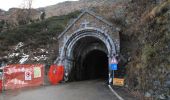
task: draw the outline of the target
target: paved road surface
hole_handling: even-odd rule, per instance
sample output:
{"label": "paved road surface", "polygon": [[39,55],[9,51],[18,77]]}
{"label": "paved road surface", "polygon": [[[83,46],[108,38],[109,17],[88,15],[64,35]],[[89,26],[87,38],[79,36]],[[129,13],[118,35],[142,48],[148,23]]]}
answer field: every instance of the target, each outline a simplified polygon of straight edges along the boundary
{"label": "paved road surface", "polygon": [[37,88],[31,89],[12,91],[6,91],[6,93],[0,94],[0,100],[118,100],[116,96],[110,91],[108,87],[103,81],[97,80],[92,80],[94,81],[90,81],[74,82],[70,83],[60,84],[56,86],[45,86]]}

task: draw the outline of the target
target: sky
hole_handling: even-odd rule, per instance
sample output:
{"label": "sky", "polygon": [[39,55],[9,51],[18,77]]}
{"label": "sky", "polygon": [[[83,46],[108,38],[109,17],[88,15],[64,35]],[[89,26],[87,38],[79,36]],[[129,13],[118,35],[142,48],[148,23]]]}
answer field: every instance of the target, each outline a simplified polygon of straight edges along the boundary
{"label": "sky", "polygon": [[[6,10],[6,11],[10,8],[14,7],[18,7],[22,8],[25,1],[29,1],[27,0],[0,0],[0,9]],[[44,7],[47,6],[56,4],[61,2],[68,1],[79,1],[77,0],[31,0],[33,1],[32,6],[34,8]]]}

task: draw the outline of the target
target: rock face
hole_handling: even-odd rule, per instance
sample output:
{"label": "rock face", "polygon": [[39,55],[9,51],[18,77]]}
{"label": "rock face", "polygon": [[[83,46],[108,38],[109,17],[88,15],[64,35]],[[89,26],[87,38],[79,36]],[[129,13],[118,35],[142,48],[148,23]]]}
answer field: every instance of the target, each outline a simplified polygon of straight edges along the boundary
{"label": "rock face", "polygon": [[126,18],[126,19],[130,23],[126,23],[125,27],[122,31],[122,43],[121,48],[123,54],[126,55],[131,58],[130,62],[126,65],[127,67],[127,83],[129,87],[130,88],[144,91],[145,96],[148,97],[158,98],[153,100],[157,100],[164,99],[169,100],[168,98],[170,94],[169,93],[169,81],[170,67],[169,63],[170,63],[169,59],[170,51],[169,44],[170,46],[170,29],[169,31],[170,23],[170,13],[169,15],[170,9],[170,0],[167,1],[159,4],[151,4],[148,6],[144,6],[148,9],[143,8],[143,3],[142,1],[139,5],[137,1],[139,8],[134,8],[135,6],[132,8],[129,7],[129,12]]}
{"label": "rock face", "polygon": [[19,26],[13,29],[1,32],[0,33],[0,62],[1,64],[1,60],[5,60],[5,63],[9,64],[26,63],[45,63],[52,64],[57,57],[56,57],[58,53],[58,43],[58,39],[56,38],[64,29],[64,28],[71,18],[72,19],[73,19],[77,17],[77,14],[79,14],[79,12],[75,12],[64,16],[57,16],[50,18],[46,19],[43,21],[33,23],[26,25]]}
{"label": "rock face", "polygon": [[17,26],[21,24],[20,21],[26,21],[29,16],[28,24],[31,20],[32,21],[40,20],[40,17],[42,13],[43,12],[35,9],[29,9],[31,10],[25,9],[16,8],[12,8],[7,11],[0,10],[0,21],[5,21],[6,25],[5,27],[13,27]]}
{"label": "rock face", "polygon": [[[35,9],[31,9],[31,20],[39,20],[41,16],[42,12],[45,12],[45,18],[48,18],[54,16],[66,15],[67,14],[75,11],[84,9],[88,8],[89,9],[100,8],[99,11],[103,11],[107,9],[108,7],[111,8],[115,8],[115,6],[119,6],[125,4],[131,0],[81,0],[79,1],[68,1],[56,4],[56,5],[49,6],[42,8]],[[12,8],[8,10],[10,11],[6,11],[0,10],[0,20],[4,20],[10,25],[13,27],[13,26],[17,26],[19,24],[18,19],[18,13],[20,13],[22,9],[16,8]],[[27,15],[25,14],[29,11],[25,10],[24,9],[24,14],[20,14],[23,15]],[[119,8],[121,9],[120,7],[116,7],[119,9]],[[97,12],[97,13],[101,14],[98,12]],[[110,14],[109,12],[108,14]]]}
{"label": "rock face", "polygon": [[0,9],[0,20],[4,19],[5,14],[6,12]]}
{"label": "rock face", "polygon": [[46,13],[46,17],[56,16],[68,14],[68,13],[73,12],[77,10],[81,10],[87,8],[91,8],[98,7],[107,6],[105,5],[109,6],[113,6],[117,3],[125,3],[129,1],[130,0],[81,0],[79,1],[68,1],[54,5],[48,7],[42,8],[44,9]]}

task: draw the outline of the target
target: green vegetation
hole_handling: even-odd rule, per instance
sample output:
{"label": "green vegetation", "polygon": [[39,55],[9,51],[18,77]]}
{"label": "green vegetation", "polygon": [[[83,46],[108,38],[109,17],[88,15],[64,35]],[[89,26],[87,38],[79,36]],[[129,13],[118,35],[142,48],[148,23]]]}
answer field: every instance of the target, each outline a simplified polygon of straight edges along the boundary
{"label": "green vegetation", "polygon": [[0,20],[0,32],[1,32],[3,27],[5,23],[5,21],[4,20]]}
{"label": "green vegetation", "polygon": [[153,58],[156,53],[155,48],[154,49],[151,45],[147,44],[146,44],[143,49],[142,52],[141,59],[143,62],[143,63],[147,64],[145,63],[149,63],[150,60],[151,62],[151,58]]}
{"label": "green vegetation", "polygon": [[[134,17],[132,18],[139,18],[139,22],[135,22],[131,24],[132,26],[129,25],[127,29],[122,33],[128,38],[124,40],[127,40],[122,42],[127,42],[132,45],[131,46],[127,45],[123,45],[122,49],[126,49],[123,53],[125,54],[130,53],[131,58],[132,60],[128,63],[127,68],[127,72],[128,74],[126,79],[129,87],[130,88],[137,91],[141,91],[144,93],[150,93],[154,100],[159,100],[161,99],[156,99],[159,95],[163,95],[166,98],[170,95],[168,91],[169,91],[168,85],[170,72],[170,57],[169,59],[170,51],[170,29],[169,31],[170,23],[170,17],[169,10],[170,12],[169,6],[170,2],[168,1],[162,3],[155,6],[149,5],[145,7],[147,5],[141,5],[140,9],[136,9],[136,11],[141,10],[143,13],[140,12],[140,15],[133,14],[135,12],[131,12]],[[135,11],[133,5],[133,10],[131,11]],[[148,7],[150,10],[146,9],[144,9]],[[129,50],[127,49],[132,48]],[[127,37],[130,36],[129,38]]]}
{"label": "green vegetation", "polygon": [[69,20],[77,17],[77,15],[81,12],[77,11],[72,13],[71,13],[67,15],[57,16],[52,17],[39,22],[33,23],[26,25],[16,27],[18,28],[8,30],[0,33],[0,38],[5,44],[12,45],[17,44],[19,42],[26,42],[37,43],[35,44],[41,43],[45,44],[50,42],[51,41],[53,37],[57,36],[63,31]]}

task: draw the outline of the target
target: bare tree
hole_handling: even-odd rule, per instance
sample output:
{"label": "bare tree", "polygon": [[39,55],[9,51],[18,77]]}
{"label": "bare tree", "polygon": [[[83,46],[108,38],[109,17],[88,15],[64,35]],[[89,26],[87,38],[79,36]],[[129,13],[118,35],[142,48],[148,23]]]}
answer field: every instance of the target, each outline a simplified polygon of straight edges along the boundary
{"label": "bare tree", "polygon": [[33,0],[23,0],[23,3],[21,5],[21,9],[17,9],[19,10],[15,13],[17,14],[16,17],[17,17],[16,20],[17,20],[19,25],[23,25],[29,23],[31,19],[32,15],[32,6]]}

